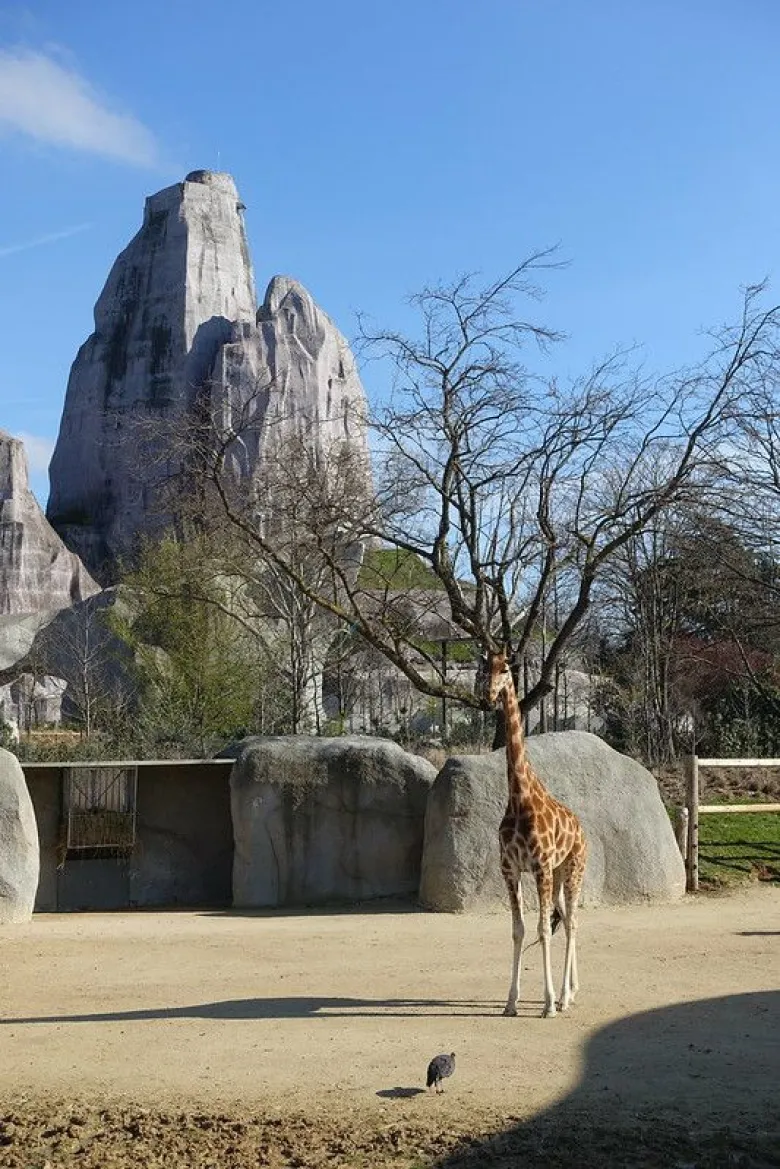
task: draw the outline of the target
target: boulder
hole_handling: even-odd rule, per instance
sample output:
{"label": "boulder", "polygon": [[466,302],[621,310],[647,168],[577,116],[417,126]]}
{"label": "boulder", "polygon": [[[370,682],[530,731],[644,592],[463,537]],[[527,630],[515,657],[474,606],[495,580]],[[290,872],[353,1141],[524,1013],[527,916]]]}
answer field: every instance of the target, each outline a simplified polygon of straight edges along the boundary
{"label": "boulder", "polygon": [[325,904],[385,897],[413,897],[418,889],[426,801],[436,773],[432,765],[387,740],[357,737],[321,738],[284,736],[246,739],[239,746],[230,781],[234,838],[233,905],[243,908]]}
{"label": "boulder", "polygon": [[[528,759],[552,794],[579,815],[590,846],[582,902],[593,905],[675,900],[685,893],[684,865],[654,777],[639,763],[615,751],[595,735],[577,730],[530,737],[527,743]],[[503,750],[486,755],[449,758],[437,777],[428,802],[419,899],[428,908],[443,911],[463,911],[507,904],[505,887],[499,871],[497,831],[507,803],[506,758]],[[530,876],[523,876],[523,888],[527,904],[537,905],[534,885]]]}
{"label": "boulder", "polygon": [[39,845],[37,827],[32,803],[22,769],[16,757],[7,751],[0,748],[0,925],[28,921],[32,914],[39,877]]}
{"label": "boulder", "polygon": [[[107,610],[113,609],[126,619],[133,613],[124,589],[110,587],[66,608],[25,617],[0,617],[0,707],[23,726],[57,723],[63,718],[81,719],[86,698],[85,680],[92,692],[105,696],[134,693],[135,682],[132,676],[132,652],[125,641],[113,632],[105,618]],[[85,663],[88,668],[86,681],[84,675]]]}

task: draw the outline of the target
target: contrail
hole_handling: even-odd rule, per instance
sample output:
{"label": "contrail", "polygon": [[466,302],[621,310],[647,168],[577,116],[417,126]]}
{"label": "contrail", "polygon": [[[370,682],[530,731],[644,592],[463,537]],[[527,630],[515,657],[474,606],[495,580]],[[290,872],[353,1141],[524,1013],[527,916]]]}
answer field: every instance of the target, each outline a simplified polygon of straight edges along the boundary
{"label": "contrail", "polygon": [[34,239],[24,242],[0,247],[0,259],[18,253],[71,237],[89,229],[94,225],[90,223],[85,223],[55,232],[45,234]]}

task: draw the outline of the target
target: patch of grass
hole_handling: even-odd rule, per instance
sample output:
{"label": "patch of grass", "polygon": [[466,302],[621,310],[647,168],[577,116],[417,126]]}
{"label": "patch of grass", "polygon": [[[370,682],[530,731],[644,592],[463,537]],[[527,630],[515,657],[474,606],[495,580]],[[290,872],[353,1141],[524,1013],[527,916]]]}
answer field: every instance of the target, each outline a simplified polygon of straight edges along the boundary
{"label": "patch of grass", "polygon": [[732,813],[723,815],[707,814],[699,818],[699,873],[701,882],[711,885],[731,885],[750,880],[780,882],[780,813]]}
{"label": "patch of grass", "polygon": [[443,584],[431,569],[418,556],[404,550],[388,548],[369,549],[360,570],[359,582],[362,587],[378,589],[407,590],[411,588],[443,590]]}

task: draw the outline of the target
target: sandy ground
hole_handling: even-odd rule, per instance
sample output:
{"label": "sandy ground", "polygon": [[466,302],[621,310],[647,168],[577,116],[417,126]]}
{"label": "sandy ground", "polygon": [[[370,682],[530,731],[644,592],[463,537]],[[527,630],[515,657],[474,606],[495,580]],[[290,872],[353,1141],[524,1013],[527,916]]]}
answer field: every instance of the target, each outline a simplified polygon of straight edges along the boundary
{"label": "sandy ground", "polygon": [[[762,1159],[743,1151],[731,1164],[780,1164],[780,889],[755,886],[728,896],[702,896],[674,905],[584,911],[580,931],[580,997],[570,1014],[542,1020],[539,946],[526,953],[520,1018],[501,1017],[510,960],[509,915],[455,916],[402,911],[253,915],[183,912],[37,916],[28,926],[0,927],[0,1165],[151,1164],[165,1133],[195,1127],[201,1135],[161,1160],[166,1164],[429,1164],[460,1149],[454,1164],[504,1164],[500,1146],[473,1146],[484,1134],[540,1132],[571,1128],[570,1116],[589,1117],[589,1124],[648,1125],[659,1135],[658,1116],[678,1134],[722,1130],[760,1135]],[[429,1058],[440,1051],[456,1051],[457,1069],[442,1097],[420,1092]],[[121,1131],[110,1150],[98,1146],[118,1124]],[[144,1158],[123,1160],[117,1150],[122,1143]],[[628,1159],[623,1164],[681,1164],[677,1161]],[[563,941],[556,937],[554,961],[558,980]],[[194,1151],[204,1131],[210,1134],[202,1156]]]}

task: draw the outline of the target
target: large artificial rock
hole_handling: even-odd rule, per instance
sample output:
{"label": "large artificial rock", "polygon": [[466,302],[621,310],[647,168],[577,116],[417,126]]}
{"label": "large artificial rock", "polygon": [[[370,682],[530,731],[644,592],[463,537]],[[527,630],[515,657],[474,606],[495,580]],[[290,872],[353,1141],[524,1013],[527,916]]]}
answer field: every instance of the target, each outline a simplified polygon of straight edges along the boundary
{"label": "large artificial rock", "polygon": [[212,385],[224,427],[240,431],[242,440],[231,452],[237,474],[250,479],[263,470],[264,461],[294,437],[306,447],[326,451],[336,444],[350,443],[367,470],[368,458],[365,429],[366,399],[354,359],[346,339],[300,283],[283,275],[271,279],[255,325],[236,324],[230,340],[217,354]]}
{"label": "large artificial rock", "polygon": [[0,722],[4,721],[17,728],[21,727],[56,725],[60,723],[62,702],[67,683],[65,679],[49,675],[37,676],[27,673],[21,673],[13,682],[0,686]]}
{"label": "large artificial rock", "polygon": [[21,766],[15,756],[0,748],[0,925],[28,921],[32,915],[39,876],[39,845],[37,827],[32,803]]}
{"label": "large artificial rock", "polygon": [[[0,430],[0,616],[9,617],[53,611],[75,603],[98,591],[99,587],[86,571],[78,557],[68,550],[46,519],[29,485],[27,459],[22,441]],[[19,622],[7,622],[10,640],[14,641]],[[0,627],[0,662],[3,656],[3,631]]]}
{"label": "large artificial rock", "polygon": [[416,894],[418,887],[426,801],[436,773],[432,765],[385,739],[341,737],[332,739],[286,736],[243,740],[231,773],[231,803],[235,844],[233,878],[234,906],[244,908],[307,905]]}
{"label": "large artificial rock", "polygon": [[170,491],[187,462],[186,447],[189,421],[209,407],[217,425],[233,426],[240,432],[229,453],[230,468],[244,488],[267,478],[269,453],[292,436],[301,438],[317,462],[336,438],[354,446],[367,469],[364,393],[347,342],[301,286],[287,277],[274,277],[259,311],[243,220],[243,208],[230,175],[199,171],[147,199],[143,227],[116,261],[95,308],[95,331],[81,348],[72,367],[59,435],[50,467],[51,492],[47,512],[53,526],[104,584],[115,580],[118,561],[131,559],[139,538],[171,523]]}
{"label": "large artificial rock", "polygon": [[133,651],[111,628],[108,611],[129,622],[134,615],[134,610],[123,589],[110,587],[68,607],[24,618],[0,618],[0,716],[25,727],[59,722],[61,718],[82,721],[89,696],[98,693],[105,699],[133,693],[135,685],[133,674]]}
{"label": "large artificial rock", "polygon": [[72,367],[59,434],[50,468],[51,492],[47,512],[52,524],[99,578],[109,579],[117,558],[131,554],[137,533],[147,531],[162,519],[154,515],[156,478],[175,470],[170,463],[153,474],[148,458],[149,435],[138,421],[154,419],[170,425],[186,415],[200,386],[208,379],[218,347],[230,337],[234,321],[255,322],[256,298],[241,204],[231,175],[197,171],[147,199],[142,228],[116,261],[95,307],[95,331],[81,347]]}
{"label": "large artificial rock", "polygon": [[[592,905],[674,900],[683,896],[685,889],[684,865],[654,777],[637,762],[617,752],[592,733],[569,731],[529,737],[527,749],[530,762],[551,793],[579,815],[588,841],[589,851],[582,902]],[[428,908],[444,911],[483,909],[508,901],[498,862],[498,828],[507,804],[506,756],[503,750],[486,755],[449,758],[437,777],[428,802],[419,900]],[[531,876],[523,876],[523,888],[528,905],[538,904]]]}
{"label": "large artificial rock", "polygon": [[44,612],[18,615],[0,615],[0,684],[4,684],[16,678],[25,669],[23,664],[32,651],[37,636],[54,618],[59,610],[49,610]]}

